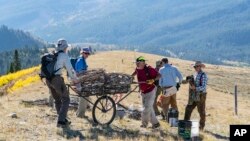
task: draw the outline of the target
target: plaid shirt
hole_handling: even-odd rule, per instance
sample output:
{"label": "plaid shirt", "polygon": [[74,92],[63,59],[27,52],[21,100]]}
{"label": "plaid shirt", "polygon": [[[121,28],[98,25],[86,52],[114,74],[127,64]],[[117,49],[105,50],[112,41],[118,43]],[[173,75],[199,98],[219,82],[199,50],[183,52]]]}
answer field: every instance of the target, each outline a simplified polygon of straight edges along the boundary
{"label": "plaid shirt", "polygon": [[[206,90],[208,78],[206,73],[202,71],[200,71],[200,72],[196,74],[195,79],[196,90],[197,92],[201,92],[206,93]],[[201,79],[202,82],[200,82]]]}

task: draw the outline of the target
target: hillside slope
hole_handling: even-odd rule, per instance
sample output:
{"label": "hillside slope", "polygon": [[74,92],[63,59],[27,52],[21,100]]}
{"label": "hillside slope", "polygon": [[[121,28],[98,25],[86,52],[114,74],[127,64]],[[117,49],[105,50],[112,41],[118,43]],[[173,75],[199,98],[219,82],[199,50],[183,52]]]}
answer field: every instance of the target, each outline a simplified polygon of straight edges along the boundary
{"label": "hillside slope", "polygon": [[41,47],[45,46],[45,42],[40,39],[33,36],[30,33],[22,31],[23,30],[17,30],[9,28],[8,27],[4,25],[0,25],[0,44],[1,48],[0,53],[5,51],[9,51],[20,48],[27,47]]}
{"label": "hillside slope", "polygon": [[[177,140],[177,128],[172,128],[163,121],[160,121],[162,126],[161,126],[160,130],[142,129],[139,128],[141,122],[127,118],[122,120],[116,119],[110,127],[96,127],[91,124],[92,119],[90,111],[86,114],[90,117],[87,119],[82,119],[76,118],[74,109],[69,111],[69,117],[72,122],[71,129],[66,132],[63,132],[55,127],[56,125],[56,114],[54,110],[46,106],[25,105],[20,101],[25,100],[40,100],[49,96],[47,87],[40,81],[6,96],[0,97],[0,117],[0,125],[2,130],[0,130],[0,139],[7,140],[74,140],[78,139],[93,140],[169,140]],[[208,72],[209,82],[207,100],[207,120],[205,130],[206,131],[201,133],[201,138],[206,141],[229,140],[229,124],[249,124],[250,120],[250,114],[249,110],[250,106],[249,97],[250,73],[249,68],[239,68],[219,66],[207,65],[206,72]],[[134,70],[135,64],[133,63],[136,57],[141,55],[145,56],[148,61],[148,64],[154,66],[155,61],[163,57],[161,56],[134,52],[116,51],[111,52],[102,52],[92,56],[88,60],[89,68],[104,68],[110,72],[121,72],[130,73]],[[234,82],[238,82],[240,86],[239,107],[239,116],[234,116],[233,111],[233,95],[229,94],[231,90],[230,89],[226,90],[228,88],[233,87]],[[187,95],[188,85],[182,85],[180,90],[177,96],[177,100],[180,112],[180,119],[183,119],[184,109],[187,102],[188,93]],[[170,62],[178,67],[184,75],[188,75],[192,74],[193,69],[191,65],[193,62],[170,58]],[[141,101],[137,93],[134,93],[122,102],[125,105],[134,105],[134,107],[140,107]],[[11,112],[16,112],[18,117],[17,119],[8,117]],[[199,119],[199,116],[195,109],[191,119]],[[247,90],[243,89],[246,84]],[[246,94],[242,95],[243,90]]]}
{"label": "hillside slope", "polygon": [[[48,41],[54,42],[59,38],[64,37],[71,42],[98,42],[108,44],[116,44],[126,46],[128,45],[141,46],[140,51],[157,54],[164,55],[171,51],[178,57],[190,60],[194,59],[197,55],[205,61],[209,63],[222,64],[226,61],[250,62],[249,56],[250,52],[249,48],[250,42],[250,30],[249,20],[250,4],[249,0],[212,0],[208,1],[190,0],[175,0],[177,1],[167,0],[163,1],[159,0],[145,0],[141,1],[127,0],[89,0],[81,1],[79,0],[55,2],[47,0],[40,1],[35,3],[31,0],[21,1],[13,0],[11,1],[0,1],[0,14],[1,12],[0,22],[13,27],[28,30]],[[206,50],[206,54],[202,53]]]}

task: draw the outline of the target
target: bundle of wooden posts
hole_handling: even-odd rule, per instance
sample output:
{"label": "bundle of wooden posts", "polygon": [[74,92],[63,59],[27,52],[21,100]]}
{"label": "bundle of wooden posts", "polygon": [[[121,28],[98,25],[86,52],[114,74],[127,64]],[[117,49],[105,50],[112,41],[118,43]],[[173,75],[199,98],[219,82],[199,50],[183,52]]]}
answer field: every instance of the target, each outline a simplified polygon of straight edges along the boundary
{"label": "bundle of wooden posts", "polygon": [[130,75],[121,73],[108,73],[104,71],[106,70],[100,69],[92,69],[94,70],[89,70],[84,73],[80,74],[79,78],[80,78],[82,90],[81,88],[81,94],[90,95],[96,95],[109,94],[126,93],[130,90],[130,86],[132,81],[132,77]]}

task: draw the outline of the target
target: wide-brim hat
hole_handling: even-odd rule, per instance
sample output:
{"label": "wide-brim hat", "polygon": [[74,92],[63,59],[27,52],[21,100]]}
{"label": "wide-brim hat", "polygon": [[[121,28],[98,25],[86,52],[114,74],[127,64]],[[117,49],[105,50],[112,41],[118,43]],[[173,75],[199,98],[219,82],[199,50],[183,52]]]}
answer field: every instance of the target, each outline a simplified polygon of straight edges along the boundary
{"label": "wide-brim hat", "polygon": [[82,48],[80,51],[80,53],[85,53],[90,54],[91,53],[90,49],[85,47],[86,48]]}
{"label": "wide-brim hat", "polygon": [[205,64],[204,64],[200,61],[196,61],[194,65],[193,63],[193,67],[202,66],[200,67],[205,68]]}
{"label": "wide-brim hat", "polygon": [[56,50],[59,51],[63,50],[69,47],[70,46],[65,39],[59,39],[57,42],[56,46]]}

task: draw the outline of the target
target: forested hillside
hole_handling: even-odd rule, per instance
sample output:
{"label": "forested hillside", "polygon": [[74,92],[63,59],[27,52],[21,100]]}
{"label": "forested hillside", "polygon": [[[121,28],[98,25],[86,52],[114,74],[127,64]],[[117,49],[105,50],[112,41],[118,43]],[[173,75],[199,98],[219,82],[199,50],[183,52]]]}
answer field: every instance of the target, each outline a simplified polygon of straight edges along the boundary
{"label": "forested hillside", "polygon": [[25,47],[42,47],[46,45],[45,42],[40,39],[33,36],[30,33],[22,31],[23,30],[17,30],[9,28],[8,27],[4,25],[0,25],[0,48],[1,48],[0,52],[13,50],[13,49]]}

